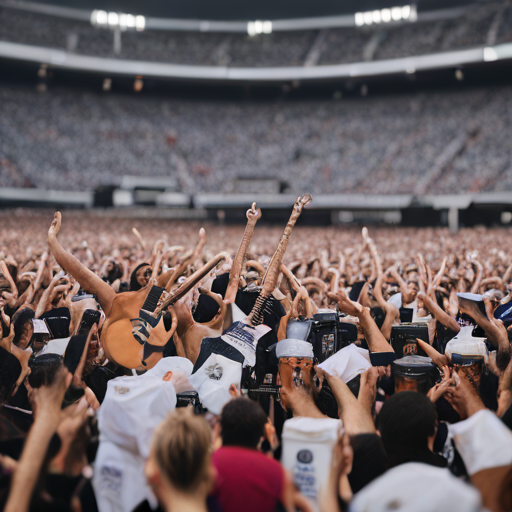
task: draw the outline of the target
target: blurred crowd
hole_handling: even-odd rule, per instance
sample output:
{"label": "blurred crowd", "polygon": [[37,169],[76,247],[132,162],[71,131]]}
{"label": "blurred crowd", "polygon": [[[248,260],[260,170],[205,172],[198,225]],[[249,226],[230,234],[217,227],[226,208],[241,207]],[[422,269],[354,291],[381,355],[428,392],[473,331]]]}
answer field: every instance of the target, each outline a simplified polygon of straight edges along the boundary
{"label": "blurred crowd", "polygon": [[0,228],[0,503],[7,512],[54,510],[91,511],[355,511],[508,511],[512,509],[512,365],[509,335],[512,331],[512,253],[508,250],[511,234],[503,229],[462,230],[454,236],[444,229],[355,228],[293,228],[310,196],[297,200],[286,229],[256,225],[262,213],[253,205],[248,211],[245,232],[242,227],[117,218],[104,212],[5,211]]}
{"label": "blurred crowd", "polygon": [[471,5],[462,16],[452,19],[392,25],[380,24],[375,26],[282,32],[252,36],[245,34],[169,31],[125,31],[121,33],[121,45],[116,53],[114,49],[114,35],[111,29],[93,27],[88,21],[68,20],[50,15],[28,12],[10,7],[0,7],[0,40],[60,49],[74,53],[104,57],[198,65],[245,67],[303,66],[313,47],[318,55],[307,64],[335,64],[404,57],[506,42],[510,42],[510,30],[508,21],[512,13],[512,7],[506,2],[489,1]]}
{"label": "blurred crowd", "polygon": [[323,101],[278,100],[274,101],[210,101],[188,100],[150,95],[129,95],[98,93],[49,87],[48,93],[40,94],[27,87],[3,85],[0,90],[3,115],[0,119],[0,185],[74,191],[92,190],[101,185],[119,185],[123,175],[142,176],[174,176],[183,192],[237,192],[237,179],[280,179],[288,191],[299,193],[302,185],[315,193],[459,193],[509,190],[512,184],[508,138],[512,101],[509,87],[361,97],[352,95],[346,99]]}

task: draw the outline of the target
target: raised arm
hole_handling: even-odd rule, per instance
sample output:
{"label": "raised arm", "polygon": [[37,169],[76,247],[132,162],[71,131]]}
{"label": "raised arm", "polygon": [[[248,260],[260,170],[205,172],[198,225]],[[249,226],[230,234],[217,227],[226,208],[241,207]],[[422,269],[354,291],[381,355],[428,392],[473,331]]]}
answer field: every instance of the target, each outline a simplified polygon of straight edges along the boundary
{"label": "raised arm", "polygon": [[460,331],[460,327],[455,319],[443,310],[429,295],[425,293],[420,291],[417,295],[418,299],[422,300],[427,310],[434,316],[436,320],[449,329],[457,333]]}
{"label": "raised arm", "polygon": [[369,235],[368,230],[365,226],[362,231],[362,235],[365,242],[369,249],[374,263],[377,276],[381,275],[383,273],[382,266],[379,254],[373,239]]}
{"label": "raised arm", "polygon": [[238,292],[239,283],[245,257],[253,235],[254,229],[258,220],[261,216],[261,210],[256,209],[256,203],[253,203],[251,209],[248,210],[246,214],[247,218],[247,223],[241,243],[232,264],[229,277],[229,282],[225,296],[225,300],[227,303],[231,303],[235,301],[237,290]]}
{"label": "raised arm", "polygon": [[60,420],[60,411],[65,392],[71,382],[72,376],[65,368],[61,369],[54,383],[48,386],[43,386],[33,391],[35,406],[35,419],[24,445],[22,454],[12,480],[9,496],[5,508],[5,512],[25,512],[29,510],[30,501],[51,439],[56,430]]}
{"label": "raised arm", "polygon": [[370,352],[394,352],[392,347],[385,338],[377,326],[370,313],[369,309],[364,307],[360,304],[352,301],[341,291],[336,294],[328,294],[329,298],[334,301],[336,301],[340,310],[350,315],[358,317],[360,325],[365,336]]}
{"label": "raised arm", "polygon": [[95,295],[102,308],[108,317],[116,294],[114,290],[105,282],[101,278],[81,264],[79,260],[63,249],[58,240],[57,236],[60,230],[62,217],[60,212],[56,212],[54,219],[48,232],[48,241],[49,247],[57,262],[61,267],[78,281],[83,289]]}

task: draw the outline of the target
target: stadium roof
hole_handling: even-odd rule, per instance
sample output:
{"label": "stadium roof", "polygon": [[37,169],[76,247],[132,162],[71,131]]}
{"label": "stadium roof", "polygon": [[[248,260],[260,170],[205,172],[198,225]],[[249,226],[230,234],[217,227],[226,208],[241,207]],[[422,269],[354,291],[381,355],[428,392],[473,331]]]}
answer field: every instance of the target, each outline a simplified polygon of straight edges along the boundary
{"label": "stadium roof", "polygon": [[[256,2],[242,2],[238,0],[191,0],[176,2],[164,2],[157,0],[31,0],[35,3],[55,5],[79,9],[102,9],[107,11],[124,12],[149,16],[168,18],[223,20],[281,19],[338,15],[346,14],[406,4],[411,2],[398,2],[394,0],[301,0],[260,0]],[[419,0],[414,3],[418,6],[418,10],[434,10],[465,5],[475,3],[470,0]]]}

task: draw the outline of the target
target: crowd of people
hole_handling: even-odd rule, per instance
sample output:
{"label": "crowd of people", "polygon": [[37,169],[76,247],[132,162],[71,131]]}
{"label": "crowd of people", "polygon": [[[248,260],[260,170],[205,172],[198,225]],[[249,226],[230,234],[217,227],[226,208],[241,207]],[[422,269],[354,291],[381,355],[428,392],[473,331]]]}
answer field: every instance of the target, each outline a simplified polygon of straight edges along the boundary
{"label": "crowd of people", "polygon": [[376,194],[417,193],[464,193],[508,190],[511,184],[508,138],[512,101],[509,87],[482,88],[394,95],[373,95],[335,100],[216,101],[172,98],[164,96],[108,94],[54,87],[50,84],[47,94],[38,94],[30,87],[2,85],[0,95],[4,115],[0,119],[0,185],[8,187],[35,187],[54,190],[93,190],[102,185],[119,185],[123,175],[142,176],[174,176],[182,192],[236,192],[237,179],[279,178],[291,193],[299,193],[301,185],[316,193],[372,193]]}
{"label": "crowd of people", "polygon": [[286,228],[257,225],[262,213],[254,203],[247,213],[247,227],[119,218],[100,212],[4,211],[0,228],[0,400],[0,501],[7,512],[54,510],[91,511],[323,511],[512,511],[512,366],[509,334],[512,328],[512,256],[506,247],[512,235],[503,229],[462,230],[454,236],[444,229],[293,227],[311,198],[306,194],[296,201]]}
{"label": "crowd of people", "polygon": [[[58,17],[19,10],[10,6],[0,7],[0,40],[60,49],[74,53],[104,57],[166,62],[177,64],[244,67],[303,66],[314,44],[319,54],[314,64],[335,64],[405,57],[505,42],[510,42],[508,20],[512,11],[512,7],[502,1],[490,1],[472,6],[461,16],[455,19],[402,24],[385,26],[381,24],[375,26],[282,32],[252,36],[245,34],[146,30],[142,32],[122,31],[120,48],[115,52],[113,31],[107,28],[98,28],[86,21],[68,20]],[[374,50],[368,51],[369,46],[375,46]]]}

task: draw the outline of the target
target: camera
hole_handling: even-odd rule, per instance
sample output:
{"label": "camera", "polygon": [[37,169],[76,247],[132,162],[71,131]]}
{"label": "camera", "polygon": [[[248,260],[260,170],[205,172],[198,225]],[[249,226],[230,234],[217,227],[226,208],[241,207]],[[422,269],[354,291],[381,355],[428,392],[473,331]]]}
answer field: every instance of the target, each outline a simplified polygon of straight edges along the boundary
{"label": "camera", "polygon": [[407,356],[426,356],[425,352],[418,346],[417,338],[429,343],[428,325],[424,324],[401,324],[392,327],[390,342],[398,358],[401,358]]}

